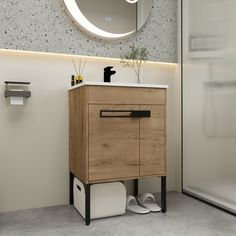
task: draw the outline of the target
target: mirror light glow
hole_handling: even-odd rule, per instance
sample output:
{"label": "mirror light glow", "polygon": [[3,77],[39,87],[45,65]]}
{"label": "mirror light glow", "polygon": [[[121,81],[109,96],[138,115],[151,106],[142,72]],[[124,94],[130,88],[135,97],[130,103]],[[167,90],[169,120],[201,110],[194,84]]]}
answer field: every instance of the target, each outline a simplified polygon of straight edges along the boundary
{"label": "mirror light glow", "polygon": [[139,1],[137,0],[126,0],[126,2],[131,3],[135,3]]}
{"label": "mirror light glow", "polygon": [[[127,33],[121,34],[116,34],[107,32],[100,29],[94,25],[89,21],[87,19],[80,10],[77,5],[76,0],[64,0],[64,2],[69,12],[76,22],[80,24],[84,29],[98,36],[106,38],[115,39],[124,37],[129,35],[135,32],[135,30],[131,31]],[[132,2],[133,2],[138,0],[128,0]]]}

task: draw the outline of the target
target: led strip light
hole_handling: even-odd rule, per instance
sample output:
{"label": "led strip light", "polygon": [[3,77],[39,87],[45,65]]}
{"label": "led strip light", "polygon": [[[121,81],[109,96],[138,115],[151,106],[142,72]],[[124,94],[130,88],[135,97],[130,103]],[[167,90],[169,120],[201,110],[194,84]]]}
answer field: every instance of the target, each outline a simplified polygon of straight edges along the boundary
{"label": "led strip light", "polygon": [[137,0],[126,0],[126,2],[131,3],[135,3],[139,1]]}

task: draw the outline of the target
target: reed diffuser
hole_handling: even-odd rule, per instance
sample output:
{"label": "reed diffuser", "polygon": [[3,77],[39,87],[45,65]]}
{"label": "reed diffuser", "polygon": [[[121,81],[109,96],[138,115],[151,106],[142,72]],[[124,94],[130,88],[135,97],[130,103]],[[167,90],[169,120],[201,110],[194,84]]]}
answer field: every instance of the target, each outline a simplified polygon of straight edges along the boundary
{"label": "reed diffuser", "polygon": [[83,81],[83,73],[85,66],[87,62],[87,59],[84,60],[84,63],[80,57],[79,62],[79,70],[78,70],[75,62],[73,58],[72,60],[76,74],[76,76],[74,76],[74,84],[82,83]]}

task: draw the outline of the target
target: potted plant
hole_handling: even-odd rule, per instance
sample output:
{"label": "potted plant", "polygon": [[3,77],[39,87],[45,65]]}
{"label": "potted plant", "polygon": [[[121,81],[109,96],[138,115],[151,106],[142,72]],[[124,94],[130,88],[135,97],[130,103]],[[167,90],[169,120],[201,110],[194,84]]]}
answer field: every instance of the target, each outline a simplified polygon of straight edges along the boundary
{"label": "potted plant", "polygon": [[130,46],[131,51],[121,56],[121,63],[124,67],[128,67],[133,68],[135,74],[137,78],[137,82],[138,84],[141,83],[140,76],[141,69],[142,63],[147,61],[149,52],[148,52],[147,48],[143,47],[141,47],[135,46],[134,44]]}

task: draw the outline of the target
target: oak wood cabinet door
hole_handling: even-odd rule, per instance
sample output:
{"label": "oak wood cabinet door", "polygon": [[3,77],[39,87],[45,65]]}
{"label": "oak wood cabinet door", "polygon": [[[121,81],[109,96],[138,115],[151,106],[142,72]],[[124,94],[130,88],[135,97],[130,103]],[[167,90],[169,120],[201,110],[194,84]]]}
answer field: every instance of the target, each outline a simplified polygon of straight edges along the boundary
{"label": "oak wood cabinet door", "polygon": [[[139,177],[139,118],[126,117],[130,114],[129,110],[139,110],[139,105],[99,105],[89,104],[89,139],[88,143],[89,149],[89,182],[95,182],[101,180],[124,179],[126,178]],[[99,117],[102,110],[102,115],[104,117]]]}
{"label": "oak wood cabinet door", "polygon": [[165,175],[166,170],[165,155],[165,105],[140,105],[140,110],[151,110],[151,118],[141,118],[140,121],[140,176],[160,175]]}

